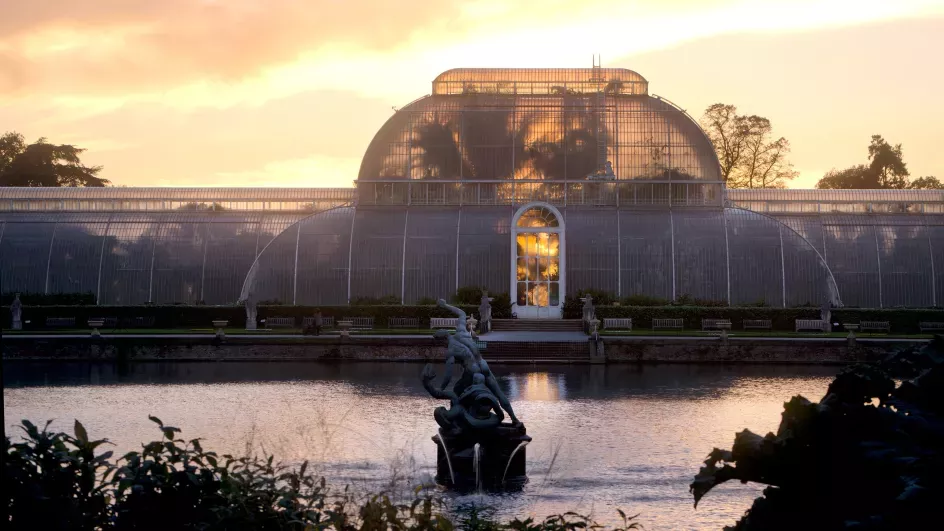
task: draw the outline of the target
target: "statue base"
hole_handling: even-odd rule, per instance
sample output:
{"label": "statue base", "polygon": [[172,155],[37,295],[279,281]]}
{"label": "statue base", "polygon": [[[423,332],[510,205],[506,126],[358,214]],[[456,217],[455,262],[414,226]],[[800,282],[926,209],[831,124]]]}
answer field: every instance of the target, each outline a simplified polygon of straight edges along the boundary
{"label": "statue base", "polygon": [[490,492],[503,492],[519,490],[528,482],[526,471],[526,446],[532,439],[526,433],[525,427],[503,424],[492,430],[473,431],[457,434],[450,434],[443,431],[431,438],[437,446],[437,473],[435,479],[439,485],[458,491],[466,492],[480,490]]}

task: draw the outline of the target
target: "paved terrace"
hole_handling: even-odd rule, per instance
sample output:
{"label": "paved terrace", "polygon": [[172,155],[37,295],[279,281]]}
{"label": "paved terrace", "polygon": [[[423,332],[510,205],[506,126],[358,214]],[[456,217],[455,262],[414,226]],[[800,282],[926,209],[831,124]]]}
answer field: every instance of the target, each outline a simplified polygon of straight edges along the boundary
{"label": "paved terrace", "polygon": [[[584,342],[588,340],[587,336],[580,332],[506,331],[497,331],[478,337],[484,343],[563,343]],[[604,343],[611,340],[632,341],[690,340],[708,342],[719,342],[719,336],[691,335],[607,335],[602,337]],[[793,336],[740,336],[728,334],[728,342],[747,341],[757,342],[774,341],[819,342],[827,341],[838,342],[846,342],[846,337],[820,336],[797,337]],[[170,333],[154,334],[142,333],[114,334],[102,333],[100,337],[106,339],[112,338],[169,339],[204,339],[216,337],[213,332],[204,333]],[[229,333],[227,337],[244,340],[253,338],[264,339],[303,339],[338,338],[339,334],[331,333],[316,336],[299,334],[257,333],[247,334]],[[431,339],[431,334],[352,334],[348,340],[355,342],[362,339]],[[29,334],[17,333],[6,336],[24,339],[80,339],[93,337],[88,333],[62,334]],[[856,342],[928,343],[931,339],[923,338],[879,337],[870,337],[856,336]]]}

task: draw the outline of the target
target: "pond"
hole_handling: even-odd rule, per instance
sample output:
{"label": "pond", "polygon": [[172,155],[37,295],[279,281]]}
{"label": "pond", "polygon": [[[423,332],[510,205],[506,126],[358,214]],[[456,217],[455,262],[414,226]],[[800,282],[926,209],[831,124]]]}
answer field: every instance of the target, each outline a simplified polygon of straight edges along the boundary
{"label": "pond", "polygon": [[[113,364],[10,362],[4,364],[5,416],[8,433],[21,418],[40,423],[53,418],[53,428],[71,432],[73,419],[80,419],[92,438],[110,438],[117,456],[160,436],[149,414],[183,430],[183,438],[202,438],[203,446],[221,453],[267,452],[284,461],[312,460],[333,486],[406,493],[435,474],[435,445],[430,439],[437,429],[431,410],[442,402],[429,397],[420,384],[421,364],[397,363],[214,362]],[[543,516],[570,510],[591,514],[601,522],[613,522],[618,507],[633,515],[648,529],[719,529],[734,522],[763,490],[761,486],[727,484],[713,490],[695,510],[687,487],[712,447],[730,448],[735,433],[746,427],[759,434],[777,430],[783,403],[798,394],[819,401],[838,368],[821,366],[701,365],[549,365],[493,365],[493,369],[534,441],[527,447],[530,482],[521,493],[499,496],[458,496],[447,499],[451,507],[487,506],[499,516]]]}

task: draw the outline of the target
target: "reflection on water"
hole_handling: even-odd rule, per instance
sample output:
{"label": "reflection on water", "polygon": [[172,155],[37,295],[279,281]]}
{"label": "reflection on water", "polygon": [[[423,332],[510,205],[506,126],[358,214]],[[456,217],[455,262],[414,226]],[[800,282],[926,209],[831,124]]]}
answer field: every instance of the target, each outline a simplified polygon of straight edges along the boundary
{"label": "reflection on water", "polygon": [[[435,448],[430,438],[437,428],[430,411],[440,403],[428,396],[419,381],[422,365],[385,363],[147,363],[127,365],[16,362],[4,364],[5,416],[9,425],[23,418],[37,422],[54,419],[53,428],[69,431],[74,418],[81,419],[92,436],[106,436],[114,442],[117,456],[160,434],[146,418],[149,413],[183,429],[184,437],[203,437],[205,446],[221,452],[242,452],[247,445],[274,453],[284,460],[315,460],[332,483],[367,488],[408,488],[434,472]],[[497,366],[493,367],[534,440],[528,448],[530,483],[522,494],[482,499],[461,497],[454,504],[491,502],[499,513],[542,516],[567,510],[590,512],[602,520],[611,520],[618,506],[640,516],[647,529],[717,529],[736,520],[763,489],[754,486],[724,485],[711,493],[695,512],[687,486],[712,447],[730,447],[735,432],[747,427],[762,434],[776,429],[783,403],[796,394],[819,400],[836,371],[833,367],[674,365],[651,366],[616,365],[612,366]]]}
{"label": "reflection on water", "polygon": [[563,374],[553,374],[546,372],[529,372],[529,373],[510,376],[505,379],[508,389],[508,396],[513,400],[542,401],[554,401],[567,399],[566,379]]}

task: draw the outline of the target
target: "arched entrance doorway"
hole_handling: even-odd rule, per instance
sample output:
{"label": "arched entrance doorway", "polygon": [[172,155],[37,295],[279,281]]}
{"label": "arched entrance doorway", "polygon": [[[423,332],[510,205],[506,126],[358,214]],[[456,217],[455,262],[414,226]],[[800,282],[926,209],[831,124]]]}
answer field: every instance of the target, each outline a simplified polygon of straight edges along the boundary
{"label": "arched entrance doorway", "polygon": [[564,265],[565,249],[563,217],[557,209],[545,203],[531,203],[518,210],[512,221],[511,255],[512,259],[510,291],[513,303],[513,310],[519,318],[561,319],[562,315],[563,301],[565,290]]}

